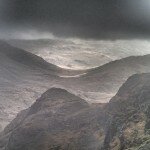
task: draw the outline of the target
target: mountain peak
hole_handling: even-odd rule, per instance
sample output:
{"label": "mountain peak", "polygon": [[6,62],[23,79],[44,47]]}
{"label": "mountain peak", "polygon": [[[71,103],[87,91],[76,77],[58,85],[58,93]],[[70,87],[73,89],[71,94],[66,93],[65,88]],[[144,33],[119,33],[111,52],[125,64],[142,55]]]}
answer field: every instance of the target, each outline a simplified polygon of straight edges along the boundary
{"label": "mountain peak", "polygon": [[33,113],[34,113],[43,109],[59,109],[61,112],[61,108],[64,107],[66,108],[64,109],[62,109],[62,113],[70,111],[70,113],[75,110],[79,110],[84,108],[88,108],[89,107],[88,103],[84,100],[73,94],[72,94],[66,90],[61,88],[52,88],[48,90],[47,90],[31,107],[30,112]]}

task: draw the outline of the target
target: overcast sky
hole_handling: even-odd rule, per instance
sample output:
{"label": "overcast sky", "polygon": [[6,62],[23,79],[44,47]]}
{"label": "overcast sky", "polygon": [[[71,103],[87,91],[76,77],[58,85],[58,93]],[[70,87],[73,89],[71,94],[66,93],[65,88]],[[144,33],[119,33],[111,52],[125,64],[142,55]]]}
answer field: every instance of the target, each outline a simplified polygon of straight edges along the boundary
{"label": "overcast sky", "polygon": [[25,30],[25,29],[41,31],[49,31],[55,35],[62,36],[77,36],[85,38],[97,38],[101,39],[108,38],[125,38],[146,37],[150,35],[150,0],[0,0],[0,28],[1,36],[3,30],[3,34],[8,33],[10,29],[17,30]]}

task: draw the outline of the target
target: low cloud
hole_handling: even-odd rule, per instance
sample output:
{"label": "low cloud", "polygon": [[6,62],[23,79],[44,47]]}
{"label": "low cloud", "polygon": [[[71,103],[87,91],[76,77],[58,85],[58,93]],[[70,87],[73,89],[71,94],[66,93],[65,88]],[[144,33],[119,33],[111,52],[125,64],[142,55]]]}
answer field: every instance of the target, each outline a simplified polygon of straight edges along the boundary
{"label": "low cloud", "polygon": [[85,38],[99,38],[103,39],[108,38],[114,39],[121,38],[149,37],[150,33],[149,24],[150,26],[150,10],[149,12],[150,5],[150,1],[148,0],[113,0],[108,1],[104,0],[69,0],[27,0],[23,1],[17,0],[1,0],[0,6],[1,10],[1,18],[8,28],[12,28],[18,30],[18,28],[22,29],[37,30],[40,32],[49,32],[53,34],[59,36],[67,36],[75,37],[77,36]]}

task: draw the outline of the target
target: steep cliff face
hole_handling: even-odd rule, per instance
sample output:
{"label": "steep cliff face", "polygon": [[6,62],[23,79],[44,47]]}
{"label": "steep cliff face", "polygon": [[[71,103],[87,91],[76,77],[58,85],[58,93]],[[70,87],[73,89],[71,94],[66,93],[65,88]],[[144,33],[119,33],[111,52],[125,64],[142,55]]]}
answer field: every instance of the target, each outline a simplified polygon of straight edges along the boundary
{"label": "steep cliff face", "polygon": [[62,89],[52,88],[45,93],[28,109],[20,113],[16,119],[12,123],[6,127],[4,131],[1,135],[1,148],[4,148],[6,150],[56,150],[60,149],[67,150],[76,150],[74,149],[83,150],[96,150],[101,147],[104,139],[104,131],[103,129],[105,117],[101,107],[95,106],[91,106],[86,102],[82,99],[71,94],[65,90]]}
{"label": "steep cliff face", "polygon": [[126,83],[122,86],[114,98],[112,98],[108,105],[106,107],[106,111],[109,115],[110,117],[105,140],[104,145],[104,150],[110,149],[111,150],[143,150],[148,150],[150,147],[150,93],[150,74],[143,74],[139,75],[134,75],[128,79]]}

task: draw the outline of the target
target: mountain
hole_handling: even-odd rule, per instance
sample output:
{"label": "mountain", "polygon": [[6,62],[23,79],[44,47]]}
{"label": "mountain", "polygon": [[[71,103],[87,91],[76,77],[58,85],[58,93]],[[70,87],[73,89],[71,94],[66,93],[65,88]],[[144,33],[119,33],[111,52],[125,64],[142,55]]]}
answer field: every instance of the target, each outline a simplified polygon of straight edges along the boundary
{"label": "mountain", "polygon": [[111,116],[109,120],[110,120],[108,125],[107,130],[106,136],[104,144],[104,149],[107,150],[107,149],[114,150],[146,150],[150,149],[150,131],[149,133],[150,125],[150,74],[139,74],[141,75],[136,74],[129,78],[126,83],[122,86],[118,92],[115,97],[113,97],[105,109],[107,113]]}
{"label": "mountain", "polygon": [[60,150],[58,149],[67,150],[75,149],[82,150],[96,150],[100,147],[103,142],[104,138],[103,133],[104,132],[102,127],[104,118],[103,112],[100,107],[94,106],[89,105],[86,101],[74,95],[63,89],[57,88],[52,88],[46,92],[29,108],[21,112],[5,129],[1,134],[0,141],[0,148],[6,150],[28,150],[26,149],[35,150]]}
{"label": "mountain", "polygon": [[130,77],[122,86],[119,90],[117,94],[110,100],[110,102],[104,105],[100,104],[94,105],[88,104],[87,102],[63,89],[55,88],[50,89],[45,93],[29,108],[19,113],[17,117],[10,123],[0,135],[0,148],[3,150],[22,150],[26,149],[35,150],[69,150],[74,149],[78,150],[82,149],[89,150],[148,150],[150,147],[150,100],[150,74],[149,73],[145,74],[136,74]]}
{"label": "mountain", "polygon": [[[145,73],[150,72],[150,55],[146,55],[142,56],[132,56],[111,62],[99,67],[88,70],[86,74],[80,76],[80,77],[72,79],[73,78],[67,79],[67,83],[66,88],[71,89],[73,90],[71,91],[78,91],[80,95],[82,95],[84,99],[88,100],[88,101],[92,102],[92,100],[96,102],[108,102],[117,92],[120,87],[131,75],[139,73]],[[62,82],[66,82],[64,79]]]}

